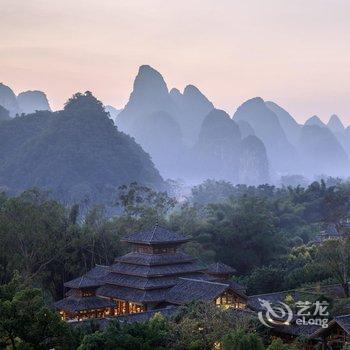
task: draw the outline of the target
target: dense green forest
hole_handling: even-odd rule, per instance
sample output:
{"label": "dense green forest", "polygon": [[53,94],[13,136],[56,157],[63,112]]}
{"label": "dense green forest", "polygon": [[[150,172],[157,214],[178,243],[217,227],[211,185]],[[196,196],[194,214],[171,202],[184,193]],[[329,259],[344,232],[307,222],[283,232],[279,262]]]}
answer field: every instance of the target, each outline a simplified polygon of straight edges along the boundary
{"label": "dense green forest", "polygon": [[[187,199],[179,202],[164,192],[157,192],[147,187],[133,183],[119,188],[114,204],[120,214],[112,217],[108,216],[103,206],[84,208],[84,216],[78,204],[67,207],[50,198],[50,193],[35,189],[29,190],[16,197],[9,197],[3,192],[0,196],[0,312],[0,336],[3,343],[21,341],[29,347],[17,347],[23,349],[49,349],[45,344],[36,345],[48,338],[59,340],[61,348],[75,348],[80,344],[80,349],[95,349],[108,338],[111,344],[102,348],[111,349],[130,349],[125,344],[136,340],[132,338],[146,337],[150,348],[166,348],[173,330],[169,331],[169,327],[177,327],[176,343],[186,338],[186,332],[190,332],[188,318],[197,319],[192,313],[200,313],[200,305],[188,306],[178,322],[166,321],[158,317],[145,324],[128,326],[122,329],[117,324],[112,337],[102,333],[88,335],[67,328],[50,308],[51,303],[64,295],[63,283],[86,272],[96,264],[111,264],[114,258],[126,252],[128,248],[120,239],[128,233],[153,225],[156,221],[175,231],[187,233],[193,239],[183,248],[205,262],[220,261],[234,267],[237,271],[235,278],[247,286],[248,295],[305,287],[319,284],[342,283],[330,261],[335,258],[337,247],[331,244],[317,245],[313,244],[314,237],[330,223],[336,223],[348,217],[350,206],[350,184],[336,179],[311,183],[308,187],[242,186],[234,186],[226,182],[209,180],[194,188]],[[225,332],[227,344],[243,337]],[[45,323],[48,328],[46,337],[39,333]],[[256,343],[256,349],[261,349],[259,340],[246,339]],[[232,332],[247,332],[246,326]],[[193,349],[209,348],[198,344]],[[71,339],[64,345],[65,337]],[[203,340],[193,339],[194,344]],[[184,348],[178,344],[172,348]],[[105,332],[113,332],[109,327]],[[212,345],[213,339],[206,341]]]}

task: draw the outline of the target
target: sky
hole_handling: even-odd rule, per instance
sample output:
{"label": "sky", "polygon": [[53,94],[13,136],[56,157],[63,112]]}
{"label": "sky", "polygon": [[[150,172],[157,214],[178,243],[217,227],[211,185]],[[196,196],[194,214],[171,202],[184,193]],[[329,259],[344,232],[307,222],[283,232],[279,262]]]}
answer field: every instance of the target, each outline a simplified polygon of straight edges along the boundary
{"label": "sky", "polygon": [[61,109],[65,101],[75,92],[90,90],[105,103],[121,109],[127,102],[138,67],[143,64],[149,64],[163,74],[169,88],[176,87],[181,90],[188,84],[196,85],[217,107],[226,110],[231,116],[245,100],[257,96],[274,101],[286,109],[301,123],[316,113],[325,122],[332,113],[337,113],[346,125],[350,125],[350,1],[344,0],[162,0],[0,0],[0,81],[9,86],[17,93],[26,90],[45,90],[53,109]]}

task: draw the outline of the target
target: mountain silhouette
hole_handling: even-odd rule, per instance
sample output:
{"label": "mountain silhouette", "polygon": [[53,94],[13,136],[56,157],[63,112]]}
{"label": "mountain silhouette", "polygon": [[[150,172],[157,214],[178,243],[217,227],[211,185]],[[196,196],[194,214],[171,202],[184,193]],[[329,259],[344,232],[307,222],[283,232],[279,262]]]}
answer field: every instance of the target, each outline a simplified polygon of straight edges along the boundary
{"label": "mountain silhouette", "polygon": [[17,115],[20,111],[17,101],[16,95],[14,93],[11,88],[1,83],[0,84],[0,105],[9,111],[11,117],[13,117]]}
{"label": "mountain silhouette", "polygon": [[340,133],[344,132],[345,128],[339,117],[337,115],[333,114],[330,118],[327,124],[327,127],[334,133]]}
{"label": "mountain silhouette", "polygon": [[116,120],[117,127],[121,130],[133,136],[134,130],[141,119],[146,117],[150,114],[159,111],[163,111],[172,115],[176,115],[176,108],[174,103],[169,94],[167,86],[161,74],[157,71],[148,65],[142,65],[139,69],[138,73],[134,81],[133,89],[128,102],[123,110],[119,114]]}
{"label": "mountain silhouette", "polygon": [[205,117],[214,107],[212,103],[202,94],[198,88],[192,85],[187,85],[182,95],[179,90],[174,88],[169,92],[177,108],[175,116],[181,128],[183,134],[184,142],[189,145],[193,145],[197,140],[201,125]]}
{"label": "mountain silhouette", "polygon": [[301,127],[289,113],[284,109],[275,103],[271,101],[266,101],[265,103],[268,108],[273,112],[274,112],[277,117],[282,128],[289,142],[293,145],[297,145],[300,135],[301,131]]}
{"label": "mountain silhouette", "polygon": [[197,171],[197,177],[203,180],[208,178],[223,179],[236,183],[238,179],[238,172],[239,164],[238,164],[241,140],[241,136],[238,125],[234,122],[226,112],[214,108],[205,118],[202,124],[198,140],[193,150],[194,154],[194,164]]}
{"label": "mountain silhouette", "polygon": [[162,179],[147,154],[128,136],[118,131],[113,125],[102,105],[90,92],[74,95],[65,106],[64,110],[57,112],[42,111],[16,118],[8,122],[0,124],[0,176],[1,184],[6,186],[13,194],[34,186],[51,190],[55,197],[69,203],[79,202],[86,199],[99,203],[109,203],[115,194],[117,186],[135,181],[154,187],[162,186]]}
{"label": "mountain silhouette", "polygon": [[114,107],[110,105],[105,105],[107,106],[104,106],[105,111],[109,113],[110,118],[112,119],[115,124],[116,124],[117,118],[119,114],[122,111],[118,109],[117,109]]}
{"label": "mountain silhouette", "polygon": [[275,172],[293,172],[297,164],[297,153],[295,149],[288,140],[283,130],[275,113],[269,108],[266,105],[262,98],[256,97],[244,102],[237,110],[234,114],[233,119],[235,121],[244,121],[249,123],[255,131],[255,135],[264,143],[267,152],[268,158]]}
{"label": "mountain silhouette", "polygon": [[17,96],[17,100],[20,112],[22,113],[29,114],[38,111],[46,110],[51,111],[48,100],[45,93],[44,92],[35,90],[36,91],[28,91],[22,92]]}
{"label": "mountain silhouette", "polygon": [[235,122],[238,126],[241,133],[242,138],[244,138],[251,135],[255,136],[255,132],[251,125],[247,122],[243,120],[239,120]]}
{"label": "mountain silhouette", "polygon": [[184,151],[181,128],[175,119],[169,114],[163,111],[156,111],[141,119],[139,123],[134,128],[134,135],[136,142],[140,144],[145,151],[150,154],[155,165],[163,177],[168,178],[175,178],[179,176],[182,170],[181,167],[183,161]]}
{"label": "mountain silhouette", "polygon": [[322,122],[318,116],[314,115],[315,116],[310,117],[305,123],[304,125],[309,126],[313,126],[326,127],[326,125]]}
{"label": "mountain silhouette", "polygon": [[303,174],[310,176],[325,174],[335,176],[346,175],[349,170],[349,158],[344,149],[331,131],[326,127],[314,125],[303,125],[298,148],[303,161]]}
{"label": "mountain silhouette", "polygon": [[251,185],[258,185],[270,182],[269,173],[269,169],[267,156],[265,147],[263,143],[260,139],[253,135],[250,135],[242,140],[239,161],[239,183]]}

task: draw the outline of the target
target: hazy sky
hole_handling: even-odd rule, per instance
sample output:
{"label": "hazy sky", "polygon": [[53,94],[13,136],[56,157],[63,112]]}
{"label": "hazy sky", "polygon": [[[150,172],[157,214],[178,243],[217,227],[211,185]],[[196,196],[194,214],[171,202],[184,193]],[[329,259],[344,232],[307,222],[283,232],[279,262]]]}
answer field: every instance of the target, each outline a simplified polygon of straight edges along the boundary
{"label": "hazy sky", "polygon": [[256,96],[275,101],[287,109],[300,122],[316,113],[325,121],[331,113],[337,113],[346,123],[350,125],[350,0],[344,0],[163,0],[0,0],[0,81],[12,87],[16,93],[30,89],[45,90],[53,108],[60,108],[66,99],[75,92],[90,90],[105,103],[121,107],[127,102],[139,64],[149,64],[162,73],[170,88],[175,86],[182,90],[187,83],[195,84],[219,108],[227,110],[231,115],[242,102],[249,98]]}

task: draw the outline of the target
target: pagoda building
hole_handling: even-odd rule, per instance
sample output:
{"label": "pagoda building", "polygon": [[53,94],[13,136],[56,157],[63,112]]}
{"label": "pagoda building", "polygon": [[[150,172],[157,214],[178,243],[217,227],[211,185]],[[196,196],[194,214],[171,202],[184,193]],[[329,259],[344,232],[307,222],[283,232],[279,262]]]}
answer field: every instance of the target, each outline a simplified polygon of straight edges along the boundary
{"label": "pagoda building", "polygon": [[154,228],[132,234],[123,240],[131,245],[132,251],[128,254],[116,259],[114,264],[111,267],[111,271],[104,279],[105,284],[97,290],[97,295],[109,298],[116,301],[116,314],[130,313],[144,311],[156,308],[163,304],[166,301],[167,291],[178,283],[179,277],[200,278],[205,278],[204,272],[205,267],[194,258],[180,251],[179,248],[184,243],[188,242],[189,238],[156,225]]}
{"label": "pagoda building", "polygon": [[152,229],[134,233],[126,237],[124,241],[131,245],[131,252],[121,257],[116,258],[112,266],[96,267],[83,276],[65,283],[65,287],[71,288],[66,297],[55,303],[55,307],[59,310],[63,318],[78,320],[94,317],[103,318],[127,314],[132,314],[165,308],[169,306],[183,305],[193,300],[212,302],[218,305],[240,309],[244,309],[248,301],[243,287],[230,279],[234,270],[229,266],[222,264],[211,265],[207,268],[195,258],[181,251],[181,245],[189,241],[188,237],[168,230],[155,224]]}
{"label": "pagoda building", "polygon": [[99,318],[108,316],[113,314],[115,304],[113,301],[97,296],[96,291],[103,283],[102,281],[104,276],[108,273],[110,267],[98,265],[84,275],[65,283],[64,287],[69,289],[65,298],[55,303],[55,307],[59,310],[63,319],[72,320],[82,320],[88,318]]}

